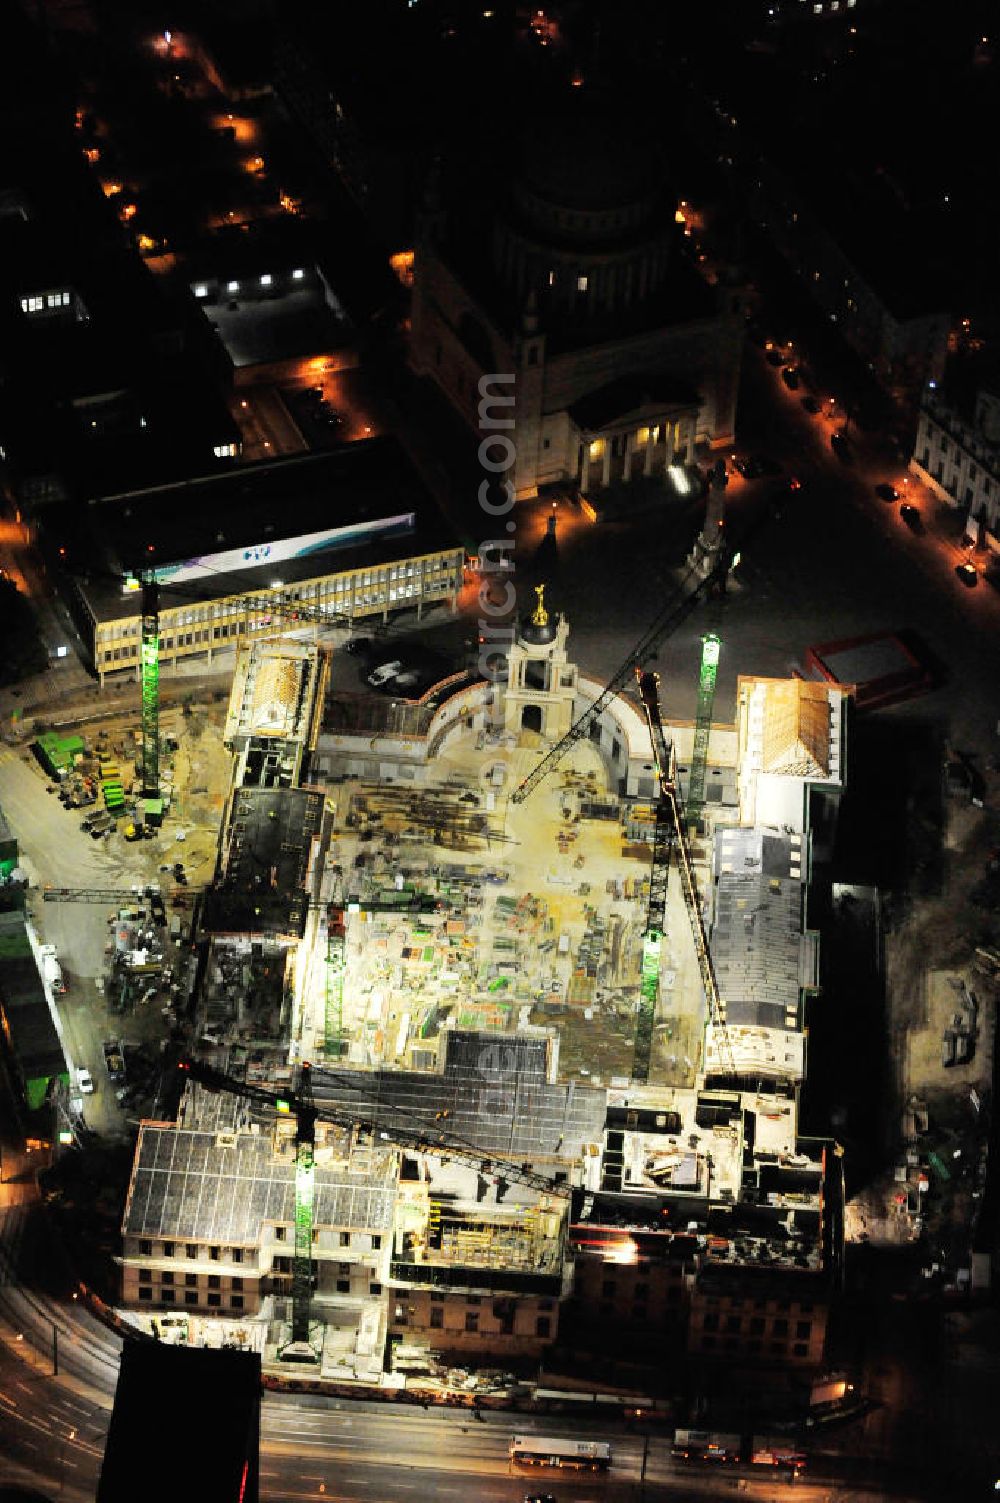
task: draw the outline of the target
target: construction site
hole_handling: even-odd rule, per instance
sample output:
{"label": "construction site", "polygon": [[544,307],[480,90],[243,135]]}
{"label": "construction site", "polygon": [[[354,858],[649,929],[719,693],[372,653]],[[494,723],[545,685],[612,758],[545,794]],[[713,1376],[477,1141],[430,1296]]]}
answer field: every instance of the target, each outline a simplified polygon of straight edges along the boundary
{"label": "construction site", "polygon": [[[826,1306],[842,1243],[842,1180],[833,1142],[800,1137],[797,1100],[806,1069],[804,1000],[818,983],[818,939],[807,923],[812,823],[831,819],[841,790],[846,724],[840,687],[741,678],[734,725],[713,720],[717,636],[705,636],[697,723],[671,725],[658,678],[640,665],[714,580],[706,569],[692,576],[610,685],[586,679],[570,658],[569,623],[538,600],[521,621],[498,683],[461,678],[436,695],[418,730],[346,728],[327,708],[328,656],[319,646],[271,640],[240,649],[224,737],[232,768],[215,877],[203,895],[194,938],[204,958],[177,1122],[142,1124],[123,1224],[123,1306],[147,1329],[170,1311],[173,1339],[254,1346],[272,1371],[371,1385],[499,1385],[556,1359],[563,1317],[618,1326],[618,1341],[674,1342],[680,1354],[710,1356],[720,1305],[753,1291],[765,1318],[726,1323],[726,1359],[813,1370],[822,1359]],[[790,1341],[785,1310],[809,1312]]]}

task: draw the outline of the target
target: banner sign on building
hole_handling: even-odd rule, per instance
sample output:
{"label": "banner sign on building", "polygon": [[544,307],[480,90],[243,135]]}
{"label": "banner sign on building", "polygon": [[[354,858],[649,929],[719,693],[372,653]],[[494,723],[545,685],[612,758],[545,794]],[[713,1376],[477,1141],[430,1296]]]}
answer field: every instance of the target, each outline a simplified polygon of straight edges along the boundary
{"label": "banner sign on building", "polygon": [[[157,566],[153,572],[156,581],[166,585],[206,579],[225,573],[250,570],[262,566],[273,567],[287,562],[356,547],[377,538],[398,537],[415,531],[415,513],[410,513],[334,528],[286,539],[240,547]],[[126,580],[123,593],[130,593],[139,587],[134,575]]]}

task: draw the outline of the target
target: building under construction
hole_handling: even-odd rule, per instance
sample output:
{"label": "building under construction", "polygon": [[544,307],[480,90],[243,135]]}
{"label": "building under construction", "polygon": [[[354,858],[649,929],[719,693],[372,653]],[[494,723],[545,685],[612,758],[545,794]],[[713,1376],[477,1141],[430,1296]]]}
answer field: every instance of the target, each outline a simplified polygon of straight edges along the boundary
{"label": "building under construction", "polygon": [[[541,600],[509,650],[506,683],[456,681],[413,735],[314,732],[325,680],[317,658],[258,647],[239,665],[227,729],[236,771],[217,888],[207,898],[207,968],[199,1036],[227,1108],[225,1129],[203,1128],[204,1088],[191,1082],[177,1126],[144,1126],[125,1218],[125,1303],[153,1315],[190,1286],[193,1340],[210,1309],[235,1318],[199,1279],[238,1246],[254,1281],[253,1303],[242,1307],[264,1357],[278,1363],[288,1321],[274,1246],[298,1238],[298,1310],[342,1337],[319,1338],[320,1372],[332,1376],[348,1346],[358,1374],[384,1362],[402,1374],[432,1374],[451,1363],[530,1366],[558,1340],[707,1362],[811,1368],[822,1361],[829,1293],[838,1271],[842,1190],[838,1149],[799,1134],[798,1096],[807,1069],[805,1004],[818,985],[818,938],[808,922],[812,860],[830,844],[845,772],[847,696],[836,685],[740,678],[734,725],[713,722],[711,640],[696,724],[670,723],[670,684],[607,689],[577,672],[568,655],[568,623],[550,616]],[[141,1210],[163,1162],[183,1164],[190,1136],[235,1194],[215,1197],[210,1238],[191,1195],[160,1197],[171,1218]],[[321,1192],[323,1173],[376,1180],[365,1225],[332,1213]],[[365,1237],[365,1291],[350,1268],[333,1277],[317,1247]],[[298,1136],[265,1105],[297,1090],[307,1061],[309,1092],[298,1104]],[[305,1242],[301,1165],[316,1173]],[[289,820],[289,800],[305,797],[316,812],[306,824]],[[341,1145],[336,1169],[323,1169],[327,1132]],[[254,1188],[265,1181],[282,1185],[273,1202]],[[255,813],[250,795],[278,803]]]}

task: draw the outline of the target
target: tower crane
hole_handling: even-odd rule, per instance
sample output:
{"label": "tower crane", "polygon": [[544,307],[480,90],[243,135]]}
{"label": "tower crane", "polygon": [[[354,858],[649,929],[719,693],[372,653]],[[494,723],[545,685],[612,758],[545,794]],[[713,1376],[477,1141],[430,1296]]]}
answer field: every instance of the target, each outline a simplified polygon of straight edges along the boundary
{"label": "tower crane", "polygon": [[[312,1236],[315,1189],[315,1144],[317,1120],[331,1122],[351,1129],[364,1128],[377,1140],[458,1161],[473,1167],[481,1176],[494,1176],[498,1187],[515,1182],[547,1195],[569,1200],[573,1186],[536,1173],[530,1166],[486,1157],[475,1146],[447,1132],[438,1132],[406,1120],[400,1112],[389,1110],[360,1093],[349,1109],[315,1101],[310,1063],[302,1063],[297,1089],[289,1092],[240,1080],[199,1060],[181,1060],[178,1070],[210,1091],[223,1091],[276,1112],[279,1116],[294,1117],[296,1128],[295,1182],[295,1231],[293,1269],[291,1342],[280,1354],[288,1361],[316,1361],[309,1339],[313,1281],[312,1260]],[[349,1074],[322,1071],[331,1084],[358,1090],[358,1079]]]}
{"label": "tower crane", "polygon": [[[688,912],[709,1022],[715,1027],[727,1075],[736,1079],[737,1071],[704,924],[683,813],[678,799],[672,746],[667,743],[660,711],[658,674],[638,671],[640,696],[650,732],[659,789],[657,801],[653,859],[644,946],[640,1013],[637,1027],[635,1051],[638,1065],[644,1064],[647,1077],[659,971],[659,948],[662,938],[671,852],[676,848],[684,900]],[[656,968],[647,963],[647,947],[656,951]]]}
{"label": "tower crane", "polygon": [[[155,895],[173,900],[203,895],[209,888],[184,886],[170,888],[164,893],[158,888],[73,888],[49,886],[40,890],[43,902],[111,904],[141,901]],[[348,911],[371,912],[392,912],[422,914],[430,914],[441,910],[443,899],[430,894],[416,892],[398,902],[385,898],[348,898]],[[327,900],[310,899],[305,906],[311,909],[327,908]]]}
{"label": "tower crane", "polygon": [[699,825],[703,806],[708,752],[721,641],[716,632],[710,632],[703,635],[696,718],[692,758],[688,781],[687,798],[685,804],[685,817],[690,827],[695,828]]}
{"label": "tower crane", "polygon": [[[141,635],[140,658],[141,694],[141,771],[143,799],[159,799],[159,602],[161,590],[203,600],[203,594],[170,585],[161,585],[154,567],[138,571],[137,581],[141,590]],[[353,628],[355,618],[319,607],[304,604],[290,596],[268,595],[247,594],[236,597],[237,608],[249,613],[258,609],[293,620]]]}
{"label": "tower crane", "polygon": [[689,569],[680,587],[593,702],[576,720],[565,734],[547,753],[511,794],[511,801],[516,804],[523,802],[564,756],[574,744],[586,736],[591,725],[629,681],[637,668],[641,669],[652,656],[661,642],[684,621],[703,597],[724,588],[731,561],[728,545],[724,540],[720,546],[718,559],[708,573],[702,576],[696,569]]}

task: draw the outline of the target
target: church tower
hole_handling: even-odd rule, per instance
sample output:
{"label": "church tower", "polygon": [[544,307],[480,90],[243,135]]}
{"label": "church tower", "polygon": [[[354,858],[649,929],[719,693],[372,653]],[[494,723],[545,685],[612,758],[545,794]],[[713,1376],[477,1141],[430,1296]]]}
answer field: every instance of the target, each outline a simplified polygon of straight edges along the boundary
{"label": "church tower", "polygon": [[508,679],[504,697],[504,728],[516,736],[523,730],[532,730],[553,743],[564,736],[572,724],[577,681],[577,667],[568,661],[566,647],[569,629],[564,615],[553,617],[544,605],[545,584],[535,587],[537,602],[534,612],[520,622],[518,634],[508,652]]}

